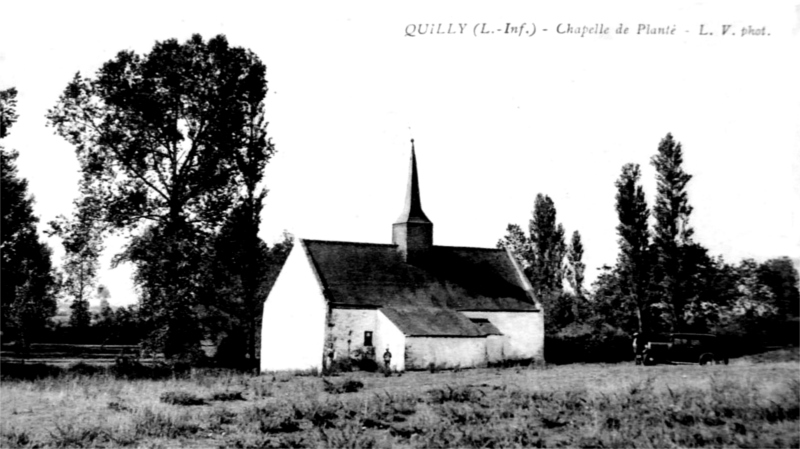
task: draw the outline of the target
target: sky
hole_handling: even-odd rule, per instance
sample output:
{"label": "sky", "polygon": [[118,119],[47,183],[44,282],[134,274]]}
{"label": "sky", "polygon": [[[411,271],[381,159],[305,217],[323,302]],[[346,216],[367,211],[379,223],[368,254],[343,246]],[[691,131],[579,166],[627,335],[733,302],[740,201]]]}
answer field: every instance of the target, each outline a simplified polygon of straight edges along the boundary
{"label": "sky", "polygon": [[[268,243],[278,242],[284,229],[301,238],[391,243],[391,225],[402,210],[411,138],[415,138],[423,208],[434,224],[434,245],[494,247],[510,222],[527,228],[537,193],[551,196],[568,237],[577,229],[583,240],[589,283],[597,276],[599,266],[614,264],[618,252],[614,184],[624,163],[640,163],[649,205],[655,200],[655,172],[649,161],[667,132],[683,145],[685,170],[694,177],[688,186],[695,240],[732,263],[745,258],[800,257],[800,8],[789,2],[570,2],[502,3],[248,2],[126,2],[4,2],[0,41],[0,88],[17,87],[19,120],[1,145],[19,151],[18,172],[28,180],[41,224],[71,213],[79,176],[74,149],[48,126],[45,116],[76,71],[89,76],[123,49],[146,54],[156,41],[225,34],[232,45],[252,49],[266,65],[269,90],[266,102],[269,133],[278,151],[266,169],[265,181],[268,191],[259,235]],[[110,258],[125,244],[124,236],[108,239],[99,281],[110,289],[112,306],[136,302],[129,265],[110,269]],[[48,239],[59,265],[63,251],[58,239]]]}

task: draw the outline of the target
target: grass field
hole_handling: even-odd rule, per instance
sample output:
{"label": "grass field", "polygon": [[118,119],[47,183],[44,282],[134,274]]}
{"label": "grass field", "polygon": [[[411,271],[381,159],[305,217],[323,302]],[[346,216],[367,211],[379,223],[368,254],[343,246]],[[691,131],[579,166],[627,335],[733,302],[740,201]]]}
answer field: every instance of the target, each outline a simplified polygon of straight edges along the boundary
{"label": "grass field", "polygon": [[350,373],[328,378],[285,374],[254,376],[222,371],[196,370],[185,377],[162,380],[122,380],[107,374],[65,374],[33,381],[4,379],[0,385],[0,447],[513,447],[800,447],[800,369],[796,350],[779,356],[734,360],[729,366],[661,365],[647,368],[630,364],[565,366],[406,373],[387,378],[378,374]]}

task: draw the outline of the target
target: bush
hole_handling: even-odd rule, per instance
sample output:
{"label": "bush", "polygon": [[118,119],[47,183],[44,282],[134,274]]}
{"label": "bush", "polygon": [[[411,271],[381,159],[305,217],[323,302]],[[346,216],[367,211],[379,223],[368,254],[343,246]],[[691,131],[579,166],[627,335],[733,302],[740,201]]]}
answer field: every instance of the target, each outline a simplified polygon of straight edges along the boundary
{"label": "bush", "polygon": [[362,358],[357,361],[357,365],[359,370],[367,372],[374,372],[378,371],[379,367],[378,363],[374,360],[370,358]]}
{"label": "bush", "polygon": [[352,359],[348,358],[340,358],[332,361],[330,365],[325,368],[323,372],[324,375],[336,375],[340,373],[353,371],[354,364]]}
{"label": "bush", "polygon": [[363,388],[364,384],[358,380],[348,379],[342,382],[331,382],[326,379],[323,379],[324,387],[324,391],[331,394],[338,394],[356,392]]}
{"label": "bush", "polygon": [[429,390],[428,393],[433,403],[456,402],[479,403],[481,399],[486,396],[485,392],[470,385],[452,387],[446,384],[445,388],[439,389]]}
{"label": "bush", "polygon": [[554,335],[545,336],[545,360],[549,363],[559,364],[570,363],[614,363],[633,359],[632,338],[623,331],[607,324],[601,324],[595,327],[588,324],[573,323]]}
{"label": "bush", "polygon": [[105,368],[94,365],[87,364],[83,362],[79,362],[69,367],[68,372],[80,375],[89,376],[106,373],[107,370]]}
{"label": "bush", "polygon": [[175,373],[173,366],[162,363],[151,365],[144,365],[137,360],[131,358],[123,357],[117,359],[114,365],[109,368],[109,373],[118,378],[127,379],[146,379],[155,380],[173,377]]}
{"label": "bush", "polygon": [[64,374],[65,370],[59,367],[40,363],[31,364],[21,363],[14,363],[0,362],[0,377],[4,380],[36,380],[51,377],[57,377]]}
{"label": "bush", "polygon": [[191,393],[180,391],[170,391],[163,393],[160,397],[160,401],[167,404],[184,406],[203,405],[207,402],[202,398]]}
{"label": "bush", "polygon": [[76,447],[86,447],[101,446],[108,440],[108,432],[98,425],[81,426],[70,423],[63,425],[56,423],[54,432],[51,432],[51,440],[47,445],[53,447],[65,447],[69,448]]}
{"label": "bush", "polygon": [[193,422],[188,414],[184,414],[175,416],[159,412],[155,412],[149,408],[145,408],[133,416],[133,432],[136,438],[146,437],[165,438],[173,439],[183,437],[189,437],[200,431],[200,426]]}
{"label": "bush", "polygon": [[9,448],[25,448],[34,447],[31,437],[27,432],[23,430],[19,431],[15,429],[5,430],[0,430],[0,447]]}
{"label": "bush", "polygon": [[232,391],[227,391],[223,392],[216,392],[211,395],[209,400],[214,401],[240,401],[238,400],[244,401],[243,393],[240,391],[230,392]]}

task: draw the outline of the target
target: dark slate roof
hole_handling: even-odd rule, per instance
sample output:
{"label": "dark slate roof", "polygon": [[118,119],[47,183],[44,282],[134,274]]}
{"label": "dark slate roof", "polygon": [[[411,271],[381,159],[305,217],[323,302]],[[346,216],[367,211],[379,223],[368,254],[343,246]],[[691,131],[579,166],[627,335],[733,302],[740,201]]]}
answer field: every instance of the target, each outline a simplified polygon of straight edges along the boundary
{"label": "dark slate roof", "polygon": [[481,332],[486,335],[503,335],[495,325],[491,323],[488,319],[484,318],[471,318],[472,323],[476,325]]}
{"label": "dark slate roof", "polygon": [[431,307],[384,307],[380,310],[407,336],[468,337],[484,337],[491,334],[484,331],[481,326],[474,323],[466,316],[452,309]]}
{"label": "dark slate roof", "polygon": [[405,262],[397,250],[397,245],[302,240],[324,288],[326,299],[335,305],[357,307],[435,307],[459,310],[482,310],[531,311],[538,310],[534,301],[523,287],[515,269],[505,250],[455,247],[433,246],[422,261],[418,261],[413,265]]}

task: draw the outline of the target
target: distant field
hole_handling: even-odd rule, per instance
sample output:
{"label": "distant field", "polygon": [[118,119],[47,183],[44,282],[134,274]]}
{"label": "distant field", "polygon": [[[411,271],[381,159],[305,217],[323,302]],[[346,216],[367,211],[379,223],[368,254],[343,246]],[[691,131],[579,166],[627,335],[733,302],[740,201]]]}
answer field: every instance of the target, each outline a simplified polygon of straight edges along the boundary
{"label": "distant field", "polygon": [[285,374],[253,376],[221,371],[195,370],[185,378],[161,380],[121,380],[108,375],[67,374],[35,381],[3,380],[0,384],[0,447],[78,447],[107,446],[156,447],[489,447],[800,447],[800,366],[797,349],[733,360],[729,366],[664,365],[644,367],[631,364],[593,365],[406,373],[387,378],[377,374],[349,373],[330,378]]}

